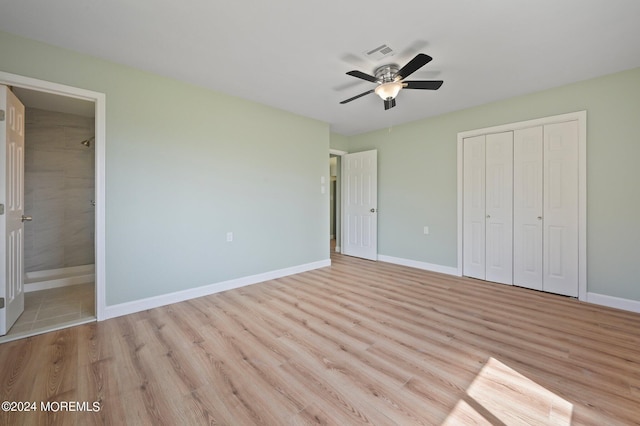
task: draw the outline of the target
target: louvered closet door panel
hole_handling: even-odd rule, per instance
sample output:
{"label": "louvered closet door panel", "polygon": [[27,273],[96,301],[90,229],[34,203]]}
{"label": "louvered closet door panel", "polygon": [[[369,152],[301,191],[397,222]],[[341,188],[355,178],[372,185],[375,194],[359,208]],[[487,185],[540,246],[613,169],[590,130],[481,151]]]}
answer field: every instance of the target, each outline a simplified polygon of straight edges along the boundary
{"label": "louvered closet door panel", "polygon": [[576,121],[544,125],[544,184],[543,243],[543,291],[578,297],[578,134],[578,126]]}
{"label": "louvered closet door panel", "polygon": [[506,284],[512,284],[513,270],[513,197],[513,132],[486,135],[485,151],[486,161],[486,178],[485,182],[486,200],[486,280]]}
{"label": "louvered closet door panel", "polygon": [[485,280],[485,135],[464,139],[463,144],[463,237],[463,275]]}
{"label": "louvered closet door panel", "polygon": [[543,126],[514,131],[514,273],[513,284],[520,286],[538,290],[542,290],[543,268],[542,254],[543,218]]}

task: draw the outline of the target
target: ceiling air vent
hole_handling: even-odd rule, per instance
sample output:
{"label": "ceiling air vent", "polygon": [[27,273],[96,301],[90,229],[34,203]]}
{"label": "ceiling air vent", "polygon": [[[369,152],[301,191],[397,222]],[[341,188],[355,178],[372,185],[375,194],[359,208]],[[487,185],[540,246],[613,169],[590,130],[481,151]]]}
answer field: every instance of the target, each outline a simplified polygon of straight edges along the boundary
{"label": "ceiling air vent", "polygon": [[389,56],[393,56],[394,52],[390,46],[384,44],[376,48],[365,52],[366,57],[372,60],[379,60]]}

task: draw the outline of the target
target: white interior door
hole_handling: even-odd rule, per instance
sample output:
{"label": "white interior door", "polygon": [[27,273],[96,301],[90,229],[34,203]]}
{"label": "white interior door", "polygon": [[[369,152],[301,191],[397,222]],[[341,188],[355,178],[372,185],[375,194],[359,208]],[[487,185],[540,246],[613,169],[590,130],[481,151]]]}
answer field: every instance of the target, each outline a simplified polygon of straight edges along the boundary
{"label": "white interior door", "polygon": [[504,133],[490,134],[486,136],[485,148],[486,162],[486,209],[486,280],[506,284],[512,284],[513,276],[513,132],[505,132]]}
{"label": "white interior door", "polygon": [[485,232],[486,211],[485,202],[485,169],[486,165],[485,152],[485,135],[463,139],[463,171],[464,175],[463,182],[464,187],[463,210],[464,221],[463,226],[463,275],[485,280],[485,249],[486,245]]}
{"label": "white interior door", "polygon": [[342,155],[343,204],[344,218],[342,222],[343,234],[342,250],[344,254],[377,261],[377,150]]}
{"label": "white interior door", "polygon": [[544,125],[544,182],[543,195],[544,199],[543,226],[543,291],[578,297],[578,173],[578,126],[576,121]]}
{"label": "white interior door", "polygon": [[22,222],[24,211],[23,199],[24,157],[24,107],[11,91],[5,86],[0,85],[0,202],[2,211],[0,217],[0,275],[4,281],[0,288],[0,335],[5,335],[24,310],[23,267],[23,243],[24,239]]}
{"label": "white interior door", "polygon": [[542,248],[543,222],[543,126],[537,126],[532,128],[517,130],[514,133],[514,284],[520,286],[538,290],[542,290],[543,272]]}

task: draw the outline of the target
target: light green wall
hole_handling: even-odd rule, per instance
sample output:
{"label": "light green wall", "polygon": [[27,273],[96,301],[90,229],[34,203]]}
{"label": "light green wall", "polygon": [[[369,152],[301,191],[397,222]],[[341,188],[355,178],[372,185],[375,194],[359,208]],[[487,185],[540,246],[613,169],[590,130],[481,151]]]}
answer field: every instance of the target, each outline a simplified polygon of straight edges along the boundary
{"label": "light green wall", "polygon": [[[379,210],[379,254],[453,267],[457,266],[457,132],[583,110],[587,110],[587,202],[588,292],[640,301],[640,185],[640,68],[624,72],[464,110],[387,129],[348,138],[346,151],[353,152],[378,148]],[[430,226],[430,235],[423,235],[424,225]]]}
{"label": "light green wall", "polygon": [[[327,124],[173,80],[0,32],[0,70],[7,72],[106,93],[106,298],[107,306],[327,259],[329,255],[329,194],[320,192],[320,176],[328,177],[329,128]],[[234,232],[234,243],[225,243],[226,231]]]}
{"label": "light green wall", "polygon": [[330,148],[333,149],[343,151],[347,151],[349,147],[348,143],[349,139],[348,137],[335,133],[332,132],[330,135]]}

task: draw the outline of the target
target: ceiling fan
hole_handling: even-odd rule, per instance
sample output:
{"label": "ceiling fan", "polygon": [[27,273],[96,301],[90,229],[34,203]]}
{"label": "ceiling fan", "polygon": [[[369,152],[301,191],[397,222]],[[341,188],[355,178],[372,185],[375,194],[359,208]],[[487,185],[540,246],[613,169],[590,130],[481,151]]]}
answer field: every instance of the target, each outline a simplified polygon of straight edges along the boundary
{"label": "ceiling fan", "polygon": [[374,71],[375,76],[370,75],[360,71],[354,70],[345,74],[377,84],[379,85],[375,88],[340,102],[340,104],[345,104],[359,98],[374,92],[383,99],[385,111],[392,108],[396,105],[395,99],[401,89],[438,90],[444,82],[441,80],[426,80],[404,81],[407,77],[432,60],[430,56],[420,53],[400,69],[396,64],[385,65],[378,68]]}

